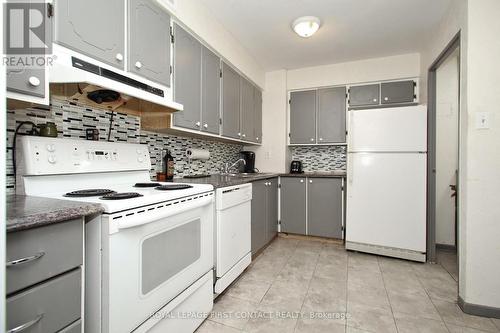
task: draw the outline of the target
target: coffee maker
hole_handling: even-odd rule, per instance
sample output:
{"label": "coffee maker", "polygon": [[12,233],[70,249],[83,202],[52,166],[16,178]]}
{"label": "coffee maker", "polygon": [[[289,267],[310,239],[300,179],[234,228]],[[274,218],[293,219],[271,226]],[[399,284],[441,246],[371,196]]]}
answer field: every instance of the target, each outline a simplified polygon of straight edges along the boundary
{"label": "coffee maker", "polygon": [[253,173],[258,172],[255,167],[255,153],[251,151],[241,151],[240,153],[242,157],[245,161],[246,162],[244,166],[243,167],[243,172],[248,173]]}

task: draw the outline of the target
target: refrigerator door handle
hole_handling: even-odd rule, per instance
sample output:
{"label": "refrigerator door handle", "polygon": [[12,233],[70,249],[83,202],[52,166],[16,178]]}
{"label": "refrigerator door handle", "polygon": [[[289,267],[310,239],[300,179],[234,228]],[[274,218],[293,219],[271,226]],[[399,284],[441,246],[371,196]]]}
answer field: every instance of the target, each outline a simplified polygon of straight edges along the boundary
{"label": "refrigerator door handle", "polygon": [[354,169],[352,163],[352,154],[348,153],[347,156],[347,171],[348,181],[350,185],[353,183]]}

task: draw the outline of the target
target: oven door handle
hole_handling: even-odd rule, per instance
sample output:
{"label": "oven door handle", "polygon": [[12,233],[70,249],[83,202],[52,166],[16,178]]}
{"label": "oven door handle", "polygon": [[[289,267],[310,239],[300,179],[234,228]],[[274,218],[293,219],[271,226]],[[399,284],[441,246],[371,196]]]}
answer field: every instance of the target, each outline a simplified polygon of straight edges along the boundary
{"label": "oven door handle", "polygon": [[[156,221],[162,219],[177,215],[187,211],[205,206],[213,203],[214,201],[213,195],[208,196],[196,199],[190,201],[182,202],[158,209],[152,210],[145,214],[134,214],[133,216],[129,216],[122,220],[114,221],[115,227],[117,230],[136,227]],[[110,225],[110,232],[113,233],[111,230],[112,228]]]}

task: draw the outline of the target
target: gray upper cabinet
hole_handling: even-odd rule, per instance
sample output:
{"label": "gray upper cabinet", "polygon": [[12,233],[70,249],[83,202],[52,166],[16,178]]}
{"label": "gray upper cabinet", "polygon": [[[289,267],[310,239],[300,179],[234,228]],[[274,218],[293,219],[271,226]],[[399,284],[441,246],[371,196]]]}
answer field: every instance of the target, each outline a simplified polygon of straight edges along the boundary
{"label": "gray upper cabinet", "polygon": [[405,81],[387,82],[381,84],[381,103],[384,104],[411,103],[415,101],[415,82],[412,80]]}
{"label": "gray upper cabinet", "polygon": [[207,48],[203,46],[202,49],[202,115],[202,131],[214,134],[219,134],[220,104],[220,58]]}
{"label": "gray upper cabinet", "polygon": [[46,78],[44,69],[24,68],[7,68],[6,73],[6,80],[7,90],[14,92],[37,97],[45,97],[45,82]]}
{"label": "gray upper cabinet", "polygon": [[353,86],[349,87],[349,107],[374,106],[380,104],[380,84],[369,84],[371,85]]}
{"label": "gray upper cabinet", "polygon": [[258,143],[262,142],[262,93],[259,89],[255,87],[254,89],[255,113],[254,134],[254,140],[251,140]]}
{"label": "gray upper cabinet", "polygon": [[306,234],[306,178],[298,177],[281,177],[281,198],[280,202],[281,208],[281,231],[284,232],[298,234]]}
{"label": "gray upper cabinet", "polygon": [[314,144],[316,136],[316,90],[311,90],[307,91],[295,91],[290,93],[290,144]]}
{"label": "gray upper cabinet", "polygon": [[240,75],[226,63],[222,61],[222,135],[231,138],[240,139]]}
{"label": "gray upper cabinet", "polygon": [[201,123],[200,119],[201,111],[201,89],[202,59],[201,54],[202,46],[200,42],[178,25],[174,23],[174,100],[179,103],[183,104],[185,110],[174,113],[174,125],[185,128],[197,130],[201,129]]}
{"label": "gray upper cabinet", "polygon": [[248,141],[254,141],[254,128],[255,116],[254,93],[254,88],[252,84],[247,80],[241,77],[240,82],[241,104],[241,117],[241,139]]}
{"label": "gray upper cabinet", "polygon": [[170,16],[152,0],[129,0],[129,14],[128,65],[129,71],[137,74],[166,86],[170,87],[170,50],[171,46],[169,33],[170,25]]}
{"label": "gray upper cabinet", "polygon": [[317,143],[344,143],[346,140],[346,87],[336,87],[335,88],[319,89],[317,93],[318,95],[317,131]]}
{"label": "gray upper cabinet", "polygon": [[308,178],[307,191],[308,195],[307,206],[307,231],[308,235],[342,239],[342,198],[343,194],[342,187],[342,178]]}
{"label": "gray upper cabinet", "polygon": [[[121,69],[124,69],[125,17],[125,1],[121,0],[109,0],[105,1],[99,0],[67,0],[63,1],[57,1],[54,6],[55,10],[55,42],[91,57]],[[169,32],[165,31],[165,35]]]}

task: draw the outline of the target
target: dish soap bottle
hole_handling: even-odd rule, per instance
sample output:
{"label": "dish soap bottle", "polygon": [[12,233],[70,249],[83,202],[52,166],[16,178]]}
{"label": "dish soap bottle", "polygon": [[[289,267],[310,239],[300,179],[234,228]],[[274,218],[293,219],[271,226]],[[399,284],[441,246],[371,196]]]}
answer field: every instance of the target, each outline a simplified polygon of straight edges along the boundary
{"label": "dish soap bottle", "polygon": [[169,149],[167,152],[164,158],[164,168],[166,168],[165,173],[166,171],[166,180],[168,181],[172,181],[174,176],[174,159],[171,154]]}

